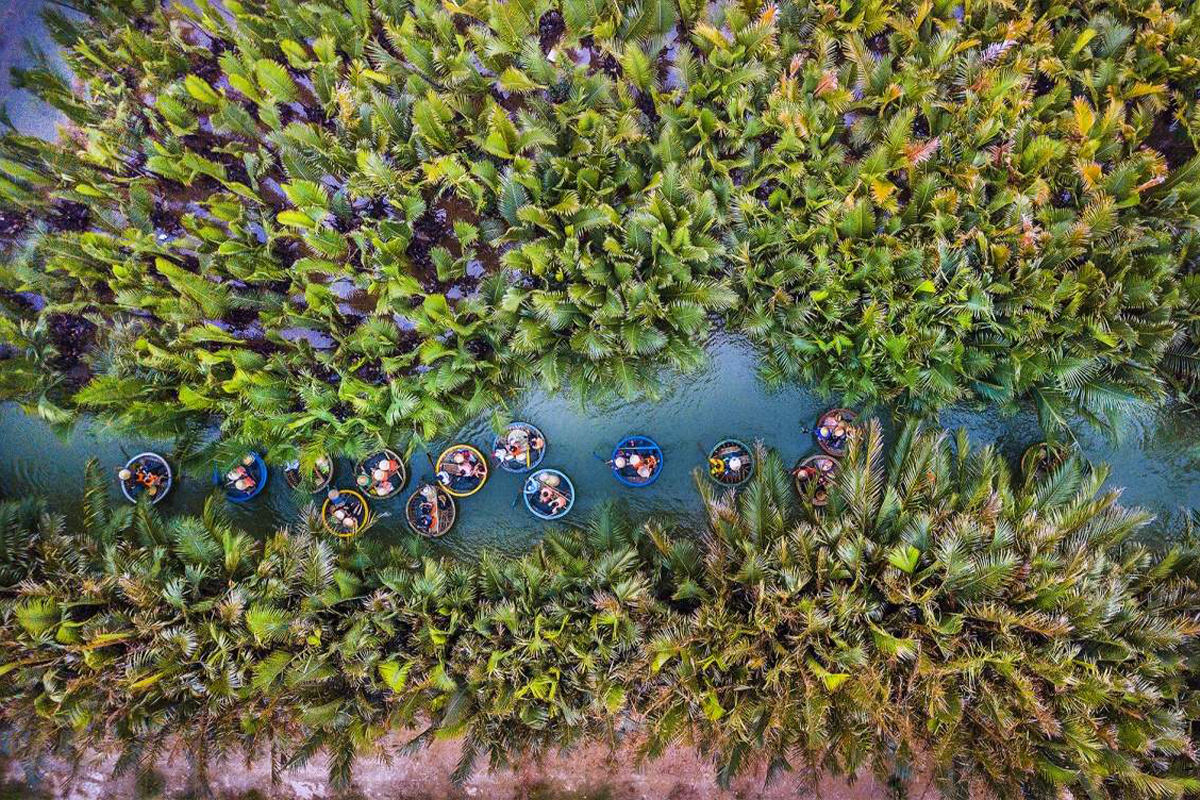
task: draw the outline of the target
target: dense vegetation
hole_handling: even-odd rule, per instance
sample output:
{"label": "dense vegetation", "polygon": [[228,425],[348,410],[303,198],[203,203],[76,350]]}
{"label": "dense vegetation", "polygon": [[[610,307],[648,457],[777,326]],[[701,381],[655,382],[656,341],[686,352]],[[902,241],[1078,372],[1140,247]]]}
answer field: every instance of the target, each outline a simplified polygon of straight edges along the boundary
{"label": "dense vegetation", "polygon": [[61,422],[84,407],[141,432],[176,432],[219,418],[231,447],[269,444],[273,456],[360,451],[372,439],[432,438],[465,415],[499,407],[512,388],[539,380],[593,394],[652,391],[656,368],[695,366],[715,325],[745,332],[763,345],[763,373],[775,380],[805,380],[857,400],[886,400],[921,410],[969,399],[1005,405],[1032,399],[1049,427],[1077,410],[1097,421],[1168,386],[1187,392],[1197,371],[1197,222],[1200,210],[1198,13],[1195,4],[1139,0],[960,4],[954,0],[745,2],[550,0],[259,0],[163,7],[153,0],[75,0],[85,16],[54,10],[47,17],[77,81],[40,66],[16,75],[68,118],[56,144],[10,133],[0,140],[0,341],[0,391]]}
{"label": "dense vegetation", "polygon": [[653,758],[670,743],[690,743],[709,755],[724,780],[756,764],[807,775],[872,770],[886,777],[920,763],[934,770],[944,797],[965,797],[969,787],[1012,798],[1078,796],[1121,798],[1177,797],[1200,789],[1196,768],[1200,710],[1200,547],[1189,538],[1168,552],[1150,552],[1129,539],[1148,517],[1116,505],[1116,493],[1098,491],[1106,474],[1070,458],[1059,468],[1015,480],[995,451],[908,428],[886,463],[877,426],[851,449],[825,512],[801,505],[777,456],[760,451],[764,467],[738,497],[701,489],[708,522],[702,535],[655,520],[636,524],[609,509],[581,529],[552,532],[535,551],[517,560],[486,556],[472,564],[432,559],[415,542],[388,549],[368,536],[343,547],[313,533],[313,521],[258,542],[230,527],[214,501],[200,518],[160,519],[150,507],[108,507],[101,480],[90,480],[83,524],[74,528],[32,502],[0,504],[0,717],[25,753],[119,746],[126,767],[149,764],[167,746],[187,748],[201,765],[221,754],[269,753],[281,769],[328,751],[334,778],[349,781],[355,754],[374,752],[388,731],[415,730],[414,747],[439,737],[464,737],[461,777],[481,759],[500,766],[517,754],[624,736]]}

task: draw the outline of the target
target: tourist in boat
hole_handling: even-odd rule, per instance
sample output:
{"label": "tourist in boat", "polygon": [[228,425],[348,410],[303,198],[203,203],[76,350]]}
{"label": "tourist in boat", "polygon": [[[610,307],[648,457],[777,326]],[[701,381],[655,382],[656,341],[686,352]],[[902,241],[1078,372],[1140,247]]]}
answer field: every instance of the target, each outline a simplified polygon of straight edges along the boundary
{"label": "tourist in boat", "polygon": [[650,455],[645,457],[637,467],[637,475],[644,480],[648,480],[654,473],[658,462],[657,457]]}
{"label": "tourist in boat", "polygon": [[432,531],[435,524],[434,514],[436,510],[438,501],[438,493],[436,488],[431,485],[425,485],[420,490],[423,501],[421,502],[418,510],[420,515],[418,519],[418,524],[424,529],[428,531]]}

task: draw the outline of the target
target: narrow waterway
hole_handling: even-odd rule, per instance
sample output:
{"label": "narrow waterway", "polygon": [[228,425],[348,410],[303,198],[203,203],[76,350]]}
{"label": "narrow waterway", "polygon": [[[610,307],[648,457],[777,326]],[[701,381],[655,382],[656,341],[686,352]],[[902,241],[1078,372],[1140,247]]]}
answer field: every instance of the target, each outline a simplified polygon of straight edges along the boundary
{"label": "narrow waterway", "polygon": [[[689,516],[698,512],[693,470],[703,461],[703,451],[724,436],[763,441],[779,450],[789,463],[816,449],[811,436],[803,432],[831,402],[798,388],[769,392],[754,375],[755,355],[748,343],[734,337],[719,337],[712,342],[710,368],[689,376],[668,376],[660,403],[628,402],[603,408],[585,407],[560,393],[529,390],[513,408],[515,416],[539,424],[550,442],[544,465],[561,469],[574,480],[579,498],[570,520],[581,521],[599,504],[615,498],[635,512]],[[1111,484],[1125,487],[1124,502],[1146,507],[1160,516],[1159,534],[1172,538],[1184,508],[1200,506],[1200,417],[1164,409],[1137,417],[1117,444],[1085,426],[1076,430],[1086,457],[1113,465]],[[33,493],[57,497],[57,507],[76,514],[85,462],[94,456],[111,472],[132,454],[151,447],[170,452],[166,444],[113,438],[95,424],[78,426],[67,438],[59,438],[47,425],[10,405],[0,408],[0,494],[11,498]],[[525,551],[541,537],[545,526],[531,517],[518,499],[521,477],[496,470],[479,494],[459,501],[459,523],[440,545],[450,552],[469,556],[486,547],[510,553]],[[994,442],[1014,464],[1025,448],[1043,437],[1032,413],[1004,417],[994,412],[955,410],[942,414],[943,426],[966,429],[977,446]],[[663,476],[649,488],[629,489],[619,485],[595,455],[608,455],[615,441],[632,432],[653,435],[666,451]],[[260,536],[293,522],[308,497],[289,490],[279,469],[273,469],[269,486],[258,499],[230,510],[236,523]],[[211,488],[206,480],[186,475],[160,507],[171,513],[198,513]],[[391,537],[405,531],[402,501],[407,494],[372,506],[385,516],[369,535]],[[487,420],[482,418],[461,429],[453,441],[468,441],[486,450],[493,436]],[[432,474],[424,451],[417,451],[409,462],[417,478]],[[353,486],[352,464],[340,462],[335,475],[339,486]]]}

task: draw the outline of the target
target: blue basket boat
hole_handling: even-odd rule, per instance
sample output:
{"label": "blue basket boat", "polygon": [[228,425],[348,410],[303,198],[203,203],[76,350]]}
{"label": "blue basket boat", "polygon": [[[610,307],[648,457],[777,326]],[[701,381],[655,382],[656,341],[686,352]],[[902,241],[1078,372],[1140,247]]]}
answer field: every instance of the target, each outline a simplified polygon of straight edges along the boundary
{"label": "blue basket boat", "polygon": [[[215,467],[213,471],[213,485],[218,486],[224,486],[228,500],[235,503],[245,503],[257,497],[265,488],[269,475],[268,468],[260,455],[255,452],[249,452],[241,465],[233,468],[234,471],[242,467],[253,481],[253,485],[243,489],[236,488],[236,479],[230,479],[227,471],[223,476]],[[247,458],[251,463],[245,463]]]}
{"label": "blue basket boat", "polygon": [[[621,440],[613,450],[609,465],[614,476],[623,485],[633,488],[642,488],[653,484],[661,474],[664,463],[663,449],[651,438],[643,435],[631,435]],[[649,466],[650,472],[648,476],[643,477],[638,470],[645,466]],[[631,463],[631,458],[636,455],[639,463],[635,465]]]}
{"label": "blue basket boat", "polygon": [[524,501],[527,508],[534,516],[547,521],[564,518],[571,510],[575,501],[575,490],[569,478],[559,470],[549,469],[540,469],[527,479],[523,491]]}
{"label": "blue basket boat", "polygon": [[[135,503],[144,494],[150,496],[152,504],[157,504],[166,497],[173,484],[173,477],[169,464],[161,455],[151,452],[142,452],[129,459],[118,475],[121,492],[128,501]],[[128,471],[129,478],[122,477]]]}
{"label": "blue basket boat", "polygon": [[[541,431],[535,425],[517,421],[507,426],[502,434],[496,437],[493,442],[493,455],[503,470],[513,473],[525,473],[537,468],[544,459],[548,443]],[[518,441],[515,445],[509,441],[514,433],[518,433]],[[541,448],[536,448],[531,445],[537,441],[541,441]],[[504,452],[504,457],[495,456],[496,452]],[[523,446],[519,445],[521,437],[527,443]]]}

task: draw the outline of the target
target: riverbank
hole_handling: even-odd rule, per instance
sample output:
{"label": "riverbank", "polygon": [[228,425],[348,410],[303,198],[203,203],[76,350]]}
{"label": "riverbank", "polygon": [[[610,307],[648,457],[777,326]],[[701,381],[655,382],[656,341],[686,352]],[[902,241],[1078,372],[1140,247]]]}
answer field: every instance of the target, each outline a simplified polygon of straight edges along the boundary
{"label": "riverbank", "polygon": [[[497,772],[480,771],[458,786],[449,779],[461,754],[461,741],[440,741],[411,757],[398,753],[408,737],[394,734],[383,742],[389,761],[365,761],[356,767],[353,788],[340,792],[329,786],[327,762],[319,756],[303,767],[283,774],[280,784],[272,787],[269,760],[262,757],[247,763],[240,759],[210,766],[208,788],[220,800],[456,800],[461,797],[494,800],[710,800],[882,800],[894,796],[889,788],[868,775],[851,784],[842,778],[824,777],[814,788],[800,789],[797,777],[787,775],[766,786],[762,770],[735,779],[728,790],[718,787],[713,769],[688,748],[674,747],[657,761],[639,765],[632,746],[615,751],[593,746]],[[19,797],[40,800],[147,800],[206,796],[184,757],[160,759],[149,778],[139,782],[134,775],[113,776],[114,755],[92,754],[87,763],[75,770],[59,759],[46,759],[37,781]],[[905,796],[913,800],[937,800],[941,797],[921,776],[908,783]],[[26,780],[20,765],[6,760],[1,775],[10,785]]]}

